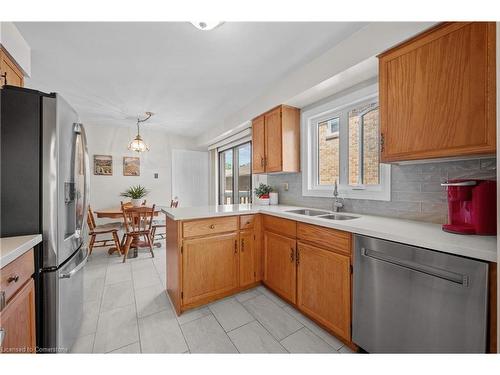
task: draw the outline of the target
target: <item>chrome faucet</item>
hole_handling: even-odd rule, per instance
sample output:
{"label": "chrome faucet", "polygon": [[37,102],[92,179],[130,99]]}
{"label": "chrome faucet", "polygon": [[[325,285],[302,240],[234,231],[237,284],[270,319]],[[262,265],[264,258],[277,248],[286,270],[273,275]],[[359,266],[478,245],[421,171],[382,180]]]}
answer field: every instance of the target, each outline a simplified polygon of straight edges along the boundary
{"label": "chrome faucet", "polygon": [[334,212],[338,212],[342,210],[344,206],[343,202],[343,199],[338,197],[339,193],[338,194],[338,189],[337,180],[335,180],[334,186],[333,197],[334,195],[333,210]]}

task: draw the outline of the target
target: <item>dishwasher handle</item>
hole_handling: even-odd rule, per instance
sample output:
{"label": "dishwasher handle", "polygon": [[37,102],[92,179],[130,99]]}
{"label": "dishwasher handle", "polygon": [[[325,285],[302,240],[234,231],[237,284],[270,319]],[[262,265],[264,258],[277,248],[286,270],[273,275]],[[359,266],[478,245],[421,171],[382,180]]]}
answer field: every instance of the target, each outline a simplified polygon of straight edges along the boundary
{"label": "dishwasher handle", "polygon": [[453,272],[422,264],[411,261],[405,260],[377,251],[364,248],[361,248],[361,254],[366,257],[372,258],[380,261],[388,263],[407,269],[442,279],[467,287],[469,286],[469,276]]}

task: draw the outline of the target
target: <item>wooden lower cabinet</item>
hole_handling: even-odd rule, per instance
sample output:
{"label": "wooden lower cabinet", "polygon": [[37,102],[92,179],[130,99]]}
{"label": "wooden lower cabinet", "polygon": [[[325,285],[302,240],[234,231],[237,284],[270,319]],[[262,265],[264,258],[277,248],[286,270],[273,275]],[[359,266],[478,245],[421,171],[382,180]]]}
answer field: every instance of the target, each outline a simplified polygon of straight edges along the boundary
{"label": "wooden lower cabinet", "polygon": [[254,235],[253,231],[249,230],[240,232],[240,245],[239,268],[239,286],[242,287],[247,286],[253,284],[256,280],[255,244]]}
{"label": "wooden lower cabinet", "polygon": [[183,304],[189,304],[194,303],[200,300],[204,300],[229,291],[238,287],[239,282],[238,277],[238,233],[230,233],[228,234],[221,234],[211,237],[206,237],[184,240],[182,251],[182,294],[181,298]]}
{"label": "wooden lower cabinet", "polygon": [[351,296],[350,273],[350,257],[314,246],[299,242],[297,248],[297,307],[342,338],[351,341]]}
{"label": "wooden lower cabinet", "polygon": [[0,327],[4,336],[2,344],[0,348],[0,352],[5,353],[35,353],[36,345],[35,318],[35,295],[34,282],[31,278],[16,294],[7,304],[0,313]]}
{"label": "wooden lower cabinet", "polygon": [[265,261],[264,276],[264,283],[284,298],[293,303],[296,301],[296,265],[295,260],[296,242],[295,238],[291,238],[287,237],[267,231],[264,231],[264,257]]}

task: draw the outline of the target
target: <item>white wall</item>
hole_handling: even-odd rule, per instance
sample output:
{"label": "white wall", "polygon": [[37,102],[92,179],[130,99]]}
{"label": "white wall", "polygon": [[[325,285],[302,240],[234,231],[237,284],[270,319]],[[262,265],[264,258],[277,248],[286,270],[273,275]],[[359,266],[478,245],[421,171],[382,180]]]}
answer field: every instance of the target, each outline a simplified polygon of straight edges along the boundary
{"label": "white wall", "polygon": [[[198,150],[193,145],[193,139],[169,134],[162,130],[148,129],[146,124],[141,131],[143,138],[150,147],[150,151],[139,155],[141,160],[140,170],[141,176],[123,176],[123,156],[138,156],[137,153],[127,150],[128,144],[135,135],[135,127],[115,126],[85,123],[91,168],[90,191],[90,202],[93,210],[120,206],[120,200],[125,200],[118,195],[130,186],[140,184],[146,187],[150,192],[146,198],[148,202],[160,205],[169,205],[172,197],[172,149],[187,149]],[[93,154],[113,156],[113,176],[95,176],[93,168]],[[154,173],[159,173],[158,179],[154,179]]]}
{"label": "white wall", "polygon": [[178,198],[180,208],[181,207],[206,206],[209,201],[209,155],[208,151],[199,151],[181,150],[177,149],[172,151],[172,195]]}

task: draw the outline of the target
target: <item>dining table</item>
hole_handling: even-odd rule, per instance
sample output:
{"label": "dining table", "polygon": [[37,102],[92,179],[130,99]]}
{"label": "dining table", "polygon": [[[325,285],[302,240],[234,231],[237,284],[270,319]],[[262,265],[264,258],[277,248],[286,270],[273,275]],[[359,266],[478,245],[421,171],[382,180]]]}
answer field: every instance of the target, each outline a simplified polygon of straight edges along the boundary
{"label": "dining table", "polygon": [[[94,212],[97,217],[98,218],[115,219],[119,219],[123,220],[123,213],[120,207],[111,207],[113,208],[98,210]],[[142,241],[139,237],[141,236],[134,236],[130,246],[130,248],[134,250],[128,254],[128,258],[135,258],[138,256],[137,249],[143,247],[147,247],[148,243],[146,241]],[[108,254],[112,254],[120,250],[115,247],[112,247],[108,250]],[[161,212],[161,208],[155,206],[154,216],[158,216]],[[160,247],[162,245],[159,243],[155,243],[154,246]]]}

